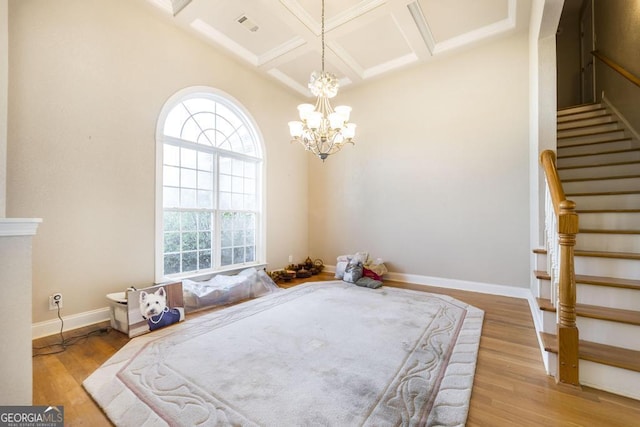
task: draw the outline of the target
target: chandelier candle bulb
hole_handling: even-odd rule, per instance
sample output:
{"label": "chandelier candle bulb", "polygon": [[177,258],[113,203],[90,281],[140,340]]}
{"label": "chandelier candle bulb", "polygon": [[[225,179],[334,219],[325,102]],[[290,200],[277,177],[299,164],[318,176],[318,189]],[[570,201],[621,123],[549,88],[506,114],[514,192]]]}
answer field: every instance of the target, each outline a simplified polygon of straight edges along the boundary
{"label": "chandelier candle bulb", "polygon": [[350,115],[352,108],[348,106],[340,105],[342,106],[338,106],[335,108],[335,112],[339,114],[343,117],[343,120],[345,123],[349,121]]}
{"label": "chandelier candle bulb", "polygon": [[290,122],[289,123],[290,133],[293,138],[302,136],[303,132],[303,123],[299,121],[292,121]]}
{"label": "chandelier candle bulb", "polygon": [[300,104],[297,108],[299,112],[300,119],[304,121],[308,118],[309,114],[313,112],[315,109],[314,105],[306,103],[304,104]]}

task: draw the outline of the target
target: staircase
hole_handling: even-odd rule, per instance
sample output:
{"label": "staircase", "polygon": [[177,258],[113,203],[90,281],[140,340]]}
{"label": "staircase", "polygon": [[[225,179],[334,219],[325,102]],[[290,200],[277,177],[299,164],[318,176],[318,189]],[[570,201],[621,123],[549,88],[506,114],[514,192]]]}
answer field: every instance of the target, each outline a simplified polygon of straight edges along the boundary
{"label": "staircase", "polygon": [[[591,104],[558,111],[557,169],[567,198],[574,201],[579,218],[579,232],[575,249],[576,295],[576,321],[580,336],[579,351],[581,384],[634,398],[640,400],[640,143],[603,104]],[[550,278],[546,268],[545,250],[537,250],[538,305],[541,311],[542,325],[541,340],[547,353],[549,374],[555,375],[557,347],[556,336],[556,310],[550,300]]]}

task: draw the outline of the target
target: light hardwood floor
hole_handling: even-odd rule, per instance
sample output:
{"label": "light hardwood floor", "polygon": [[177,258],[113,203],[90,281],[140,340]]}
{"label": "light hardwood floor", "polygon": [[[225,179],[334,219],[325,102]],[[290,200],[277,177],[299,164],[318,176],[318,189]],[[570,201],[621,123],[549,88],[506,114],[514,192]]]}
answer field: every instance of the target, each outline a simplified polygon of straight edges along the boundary
{"label": "light hardwood floor", "polygon": [[[581,390],[556,385],[553,379],[545,375],[541,356],[527,300],[385,281],[385,285],[446,294],[484,310],[485,316],[467,426],[619,426],[623,427],[640,426],[640,402],[585,387]],[[72,426],[90,425],[96,427],[111,424],[82,387],[82,381],[128,341],[125,335],[115,330],[104,334],[91,337],[59,354],[35,357],[33,361],[34,375],[34,405],[65,405],[65,425]],[[34,341],[34,347],[59,341],[59,335]],[[97,329],[93,327],[66,333],[65,337]],[[303,281],[283,283],[282,287],[295,286]]]}

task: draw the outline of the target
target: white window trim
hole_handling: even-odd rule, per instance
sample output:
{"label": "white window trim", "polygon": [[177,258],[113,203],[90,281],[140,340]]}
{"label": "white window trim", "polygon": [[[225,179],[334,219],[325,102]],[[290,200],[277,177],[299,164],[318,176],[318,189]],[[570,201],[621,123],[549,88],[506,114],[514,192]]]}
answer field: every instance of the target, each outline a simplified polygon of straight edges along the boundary
{"label": "white window trim", "polygon": [[[156,125],[156,159],[155,192],[155,282],[159,283],[188,278],[198,278],[211,277],[220,273],[233,273],[249,267],[262,268],[266,267],[266,215],[266,151],[264,147],[264,139],[256,122],[247,109],[237,100],[226,92],[206,86],[193,86],[179,90],[168,99],[162,107]],[[209,270],[172,275],[169,277],[164,275],[164,261],[163,250],[164,246],[163,223],[163,146],[165,141],[164,130],[165,121],[170,111],[179,103],[190,98],[201,97],[201,95],[214,97],[218,102],[226,103],[234,109],[238,109],[245,117],[256,137],[258,153],[257,171],[260,181],[260,186],[257,204],[259,208],[256,227],[258,231],[256,237],[255,262]],[[242,156],[236,153],[224,151],[225,156],[241,158],[257,158],[252,156]]]}

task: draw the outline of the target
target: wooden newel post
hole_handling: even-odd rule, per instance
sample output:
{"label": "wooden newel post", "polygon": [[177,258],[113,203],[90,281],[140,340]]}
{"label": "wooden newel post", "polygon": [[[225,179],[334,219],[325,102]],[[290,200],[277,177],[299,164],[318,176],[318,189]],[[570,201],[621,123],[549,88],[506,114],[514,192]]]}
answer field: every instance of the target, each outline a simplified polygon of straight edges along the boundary
{"label": "wooden newel post", "polygon": [[560,202],[560,208],[558,216],[558,228],[560,251],[560,263],[558,321],[557,327],[558,349],[558,365],[556,377],[556,382],[564,383],[579,386],[579,353],[578,346],[579,336],[576,324],[576,287],[574,269],[574,248],[578,231],[578,216],[575,211],[575,202],[567,200]]}

